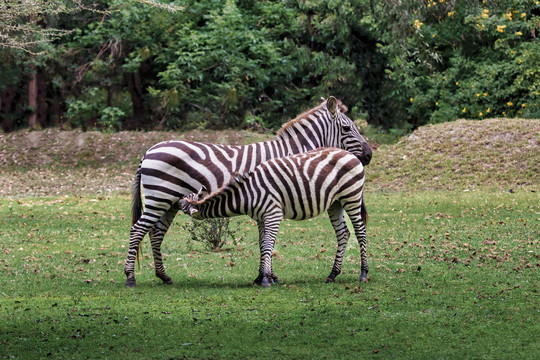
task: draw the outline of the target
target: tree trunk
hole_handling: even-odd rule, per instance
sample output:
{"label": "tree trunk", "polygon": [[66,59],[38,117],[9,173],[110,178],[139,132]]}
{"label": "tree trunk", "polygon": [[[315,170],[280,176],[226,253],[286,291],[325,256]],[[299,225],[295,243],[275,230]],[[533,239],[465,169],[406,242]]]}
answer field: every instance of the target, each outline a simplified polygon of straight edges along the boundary
{"label": "tree trunk", "polygon": [[[44,80],[42,72],[37,69],[33,61],[34,59],[34,55],[30,55],[30,79],[28,85],[28,107],[32,110],[28,120],[28,125],[30,130],[37,130],[39,125],[43,127],[47,124],[47,120],[46,111],[47,107],[46,100],[46,93],[47,85]],[[41,28],[46,29],[47,27],[44,16],[38,20],[37,15],[30,15],[30,21],[35,23]]]}
{"label": "tree trunk", "polygon": [[133,115],[128,124],[126,124],[128,128],[133,129],[139,128],[143,124],[144,116],[144,102],[142,97],[143,95],[140,77],[138,73],[129,73],[124,75],[124,79],[127,85],[131,98],[132,103]]}
{"label": "tree trunk", "polygon": [[[32,111],[28,120],[28,125],[30,130],[37,130],[37,122],[38,100],[38,76],[35,70],[35,65],[32,64],[31,67],[32,71],[29,83],[28,84],[28,106]],[[33,60],[33,56],[31,56],[31,61]]]}
{"label": "tree trunk", "polygon": [[37,75],[36,73],[37,79],[37,100],[36,98],[37,104],[37,122],[40,127],[45,127],[49,125],[50,117],[48,113],[47,94],[47,84],[45,80],[45,75],[42,70],[38,70]]}
{"label": "tree trunk", "polygon": [[14,127],[14,115],[16,111],[15,108],[15,98],[17,93],[15,89],[11,87],[7,87],[4,91],[0,92],[0,125],[3,131],[8,132],[13,131]]}

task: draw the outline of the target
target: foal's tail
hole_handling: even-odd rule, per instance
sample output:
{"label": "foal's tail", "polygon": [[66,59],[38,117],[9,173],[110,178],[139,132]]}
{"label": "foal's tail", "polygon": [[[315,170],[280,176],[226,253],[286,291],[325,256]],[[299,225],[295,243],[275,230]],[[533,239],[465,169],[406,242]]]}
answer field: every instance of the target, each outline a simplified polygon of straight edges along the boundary
{"label": "foal's tail", "polygon": [[362,219],[364,223],[364,225],[367,225],[368,217],[367,209],[363,197],[362,199],[361,208],[360,210]]}
{"label": "foal's tail", "polygon": [[[132,227],[139,220],[142,214],[142,209],[141,190],[140,186],[141,180],[141,174],[142,158],[135,175],[133,186],[132,209]],[[142,253],[142,241],[140,241],[138,249],[136,255],[137,264],[140,269],[139,253],[143,254]]]}

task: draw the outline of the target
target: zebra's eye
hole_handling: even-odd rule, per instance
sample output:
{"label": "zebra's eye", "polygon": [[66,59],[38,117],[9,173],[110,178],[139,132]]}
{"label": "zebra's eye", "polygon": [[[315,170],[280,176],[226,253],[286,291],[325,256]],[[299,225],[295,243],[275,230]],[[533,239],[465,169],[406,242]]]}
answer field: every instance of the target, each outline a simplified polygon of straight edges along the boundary
{"label": "zebra's eye", "polygon": [[351,126],[347,125],[345,125],[343,126],[342,127],[345,132],[350,132],[351,130]]}

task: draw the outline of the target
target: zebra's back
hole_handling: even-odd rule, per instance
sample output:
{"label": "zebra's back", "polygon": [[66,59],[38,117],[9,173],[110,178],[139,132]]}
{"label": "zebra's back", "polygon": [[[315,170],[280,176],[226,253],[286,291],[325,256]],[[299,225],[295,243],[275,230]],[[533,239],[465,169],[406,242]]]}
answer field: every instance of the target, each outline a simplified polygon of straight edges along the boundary
{"label": "zebra's back", "polygon": [[142,183],[145,195],[156,198],[171,199],[180,198],[189,193],[196,192],[202,187],[212,190],[218,189],[230,181],[235,172],[244,172],[253,169],[256,165],[270,157],[279,155],[280,147],[267,142],[241,146],[201,143],[184,140],[177,140],[158,143],[149,149],[142,159],[141,168]]}
{"label": "zebra's back", "polygon": [[361,200],[364,177],[363,167],[360,161],[353,155],[347,151],[335,148],[325,148],[281,158],[271,160],[267,163],[263,163],[260,167],[265,176],[262,177],[272,193],[279,194],[278,200],[283,210],[283,218],[298,220],[302,220],[315,217],[326,211],[335,200],[339,198],[344,201]]}

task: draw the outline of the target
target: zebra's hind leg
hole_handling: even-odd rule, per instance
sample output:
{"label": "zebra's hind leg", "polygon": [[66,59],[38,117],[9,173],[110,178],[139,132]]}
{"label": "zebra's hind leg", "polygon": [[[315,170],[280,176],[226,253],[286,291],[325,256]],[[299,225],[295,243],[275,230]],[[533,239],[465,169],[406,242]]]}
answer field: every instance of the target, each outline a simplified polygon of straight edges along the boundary
{"label": "zebra's hind leg", "polygon": [[350,235],[346,222],[344,215],[344,210],[339,202],[335,202],[328,210],[328,214],[332,225],[335,231],[336,236],[337,240],[337,249],[334,264],[330,273],[326,280],[326,283],[332,283],[335,281],[335,277],[341,273],[342,263],[344,254]]}
{"label": "zebra's hind leg", "polygon": [[128,287],[136,287],[136,282],[134,274],[134,269],[135,259],[139,250],[139,246],[143,238],[154,225],[157,219],[159,219],[163,212],[149,212],[145,211],[136,223],[130,228],[130,240],[127,258],[124,271],[127,278],[125,285]]}
{"label": "zebra's hind leg", "polygon": [[126,287],[136,287],[136,280],[134,274],[134,267],[135,259],[137,255],[139,245],[147,231],[141,230],[135,224],[130,230],[130,240],[128,252],[128,256],[126,262],[124,271],[127,278],[125,284]]}
{"label": "zebra's hind leg", "polygon": [[164,237],[176,215],[178,212],[178,207],[174,205],[168,209],[150,231],[149,235],[151,243],[154,261],[155,268],[155,272],[156,276],[160,279],[166,284],[173,284],[173,280],[166,274],[163,262],[161,250],[161,245],[163,241]]}

